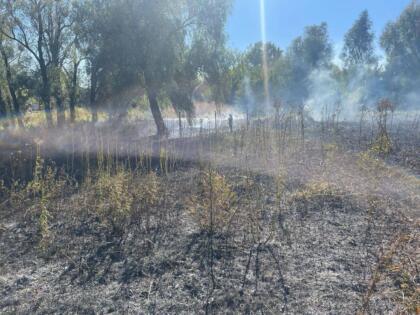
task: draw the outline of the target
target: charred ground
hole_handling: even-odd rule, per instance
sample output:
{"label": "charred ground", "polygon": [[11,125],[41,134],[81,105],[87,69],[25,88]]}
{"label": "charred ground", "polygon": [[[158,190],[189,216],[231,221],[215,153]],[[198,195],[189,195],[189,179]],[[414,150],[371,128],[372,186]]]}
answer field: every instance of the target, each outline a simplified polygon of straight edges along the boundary
{"label": "charred ground", "polygon": [[[283,128],[272,128],[273,121],[259,121],[230,133],[206,132],[194,138],[163,141],[149,139],[138,144],[119,142],[101,143],[100,139],[112,139],[104,130],[94,137],[97,147],[90,144],[88,153],[80,148],[54,156],[54,146],[43,144],[34,145],[25,158],[6,166],[32,170],[25,180],[16,178],[3,187],[1,208],[0,241],[2,252],[0,259],[0,309],[2,313],[270,313],[415,313],[419,305],[417,249],[419,245],[418,230],[419,200],[418,157],[419,141],[411,125],[401,125],[397,132],[389,132],[393,150],[380,151],[375,126],[360,133],[358,125],[336,123],[331,125],[307,124],[306,134],[302,136],[297,125],[282,124]],[[76,170],[83,166],[84,174],[74,179],[69,164]],[[4,164],[11,158],[3,155]],[[26,137],[21,143],[30,143]],[[114,153],[109,148],[118,147]]]}

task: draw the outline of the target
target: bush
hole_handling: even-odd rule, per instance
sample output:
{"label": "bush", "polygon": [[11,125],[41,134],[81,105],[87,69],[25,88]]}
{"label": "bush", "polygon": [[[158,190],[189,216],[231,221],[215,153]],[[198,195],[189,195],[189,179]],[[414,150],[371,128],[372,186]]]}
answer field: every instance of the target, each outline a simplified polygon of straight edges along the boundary
{"label": "bush", "polygon": [[39,246],[42,251],[46,251],[50,245],[51,237],[49,223],[51,216],[51,202],[60,197],[66,186],[66,180],[57,175],[57,170],[52,166],[45,167],[45,163],[40,154],[40,149],[38,146],[33,174],[33,178],[24,189],[19,189],[20,186],[16,183],[11,190],[11,201],[22,204],[27,200],[31,201],[38,216],[38,232],[40,239]]}
{"label": "bush", "polygon": [[141,223],[141,221],[144,221],[146,231],[149,231],[151,226],[151,218],[155,213],[156,208],[159,203],[161,192],[161,184],[158,177],[155,172],[151,171],[145,176],[141,177],[139,182],[133,185],[133,194],[135,195],[136,203],[136,209],[133,213],[133,221],[137,223]]}
{"label": "bush", "polygon": [[127,172],[123,170],[119,170],[114,175],[104,172],[99,173],[97,180],[93,185],[96,200],[95,209],[104,223],[111,225],[114,231],[120,230],[131,213],[133,201],[133,196],[130,190],[131,175]]}
{"label": "bush", "polygon": [[211,231],[218,233],[225,232],[235,213],[234,205],[236,197],[236,195],[232,190],[225,177],[213,170],[208,170],[208,171],[201,173],[197,187],[197,191],[190,201],[190,212],[191,214],[202,230]]}

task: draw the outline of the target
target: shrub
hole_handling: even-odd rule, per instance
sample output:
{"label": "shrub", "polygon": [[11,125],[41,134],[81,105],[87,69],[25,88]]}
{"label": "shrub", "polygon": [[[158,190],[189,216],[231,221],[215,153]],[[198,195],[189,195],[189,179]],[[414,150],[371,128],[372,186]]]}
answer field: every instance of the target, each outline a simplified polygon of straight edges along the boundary
{"label": "shrub", "polygon": [[389,134],[381,133],[374,142],[370,148],[373,153],[386,155],[392,152],[392,143],[388,135]]}
{"label": "shrub", "polygon": [[158,177],[155,172],[152,171],[147,174],[139,187],[137,192],[142,206],[142,208],[147,208],[154,207],[158,203],[160,192],[160,185]]}
{"label": "shrub", "polygon": [[50,208],[51,201],[61,196],[62,191],[66,185],[66,181],[57,175],[57,171],[54,167],[50,166],[45,167],[44,160],[41,158],[39,145],[38,147],[33,174],[33,178],[24,189],[20,189],[18,183],[12,188],[14,192],[10,195],[14,197],[12,202],[19,202],[23,203],[27,199],[31,200],[38,215],[38,231],[40,239],[39,246],[42,251],[46,251],[48,249],[51,239],[51,235],[49,227],[49,222],[51,217]]}
{"label": "shrub", "polygon": [[151,221],[151,217],[159,202],[161,193],[160,181],[157,175],[154,171],[150,171],[147,175],[142,177],[140,181],[134,186],[134,193],[137,205],[136,210],[133,214],[135,222],[140,222],[144,219],[146,231],[150,230]]}
{"label": "shrub", "polygon": [[208,170],[201,174],[197,187],[197,191],[190,201],[190,212],[200,228],[207,231],[211,231],[219,233],[225,232],[235,213],[234,205],[236,197],[236,195],[232,190],[225,177],[213,170]]}
{"label": "shrub", "polygon": [[392,149],[392,143],[388,133],[388,128],[387,126],[389,113],[395,111],[395,106],[389,99],[383,99],[378,102],[377,106],[378,118],[377,117],[378,123],[378,136],[371,149],[377,153],[384,154],[389,154]]}
{"label": "shrub", "polygon": [[133,196],[130,190],[131,175],[127,172],[123,170],[120,170],[112,175],[106,172],[100,172],[96,181],[93,185],[94,185],[95,198],[97,201],[95,205],[96,212],[97,212],[104,223],[111,225],[114,231],[119,231],[131,213],[133,200]]}

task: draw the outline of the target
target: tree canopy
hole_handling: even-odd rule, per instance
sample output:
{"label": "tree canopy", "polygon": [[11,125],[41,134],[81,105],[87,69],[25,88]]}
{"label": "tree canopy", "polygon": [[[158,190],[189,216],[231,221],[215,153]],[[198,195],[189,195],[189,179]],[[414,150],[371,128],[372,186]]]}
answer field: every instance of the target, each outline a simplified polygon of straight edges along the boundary
{"label": "tree canopy", "polygon": [[[256,113],[266,110],[262,105],[265,93],[263,66],[263,49],[267,58],[268,85],[272,103],[300,107],[317,99],[321,102],[347,103],[353,102],[355,107],[367,104],[376,97],[389,97],[402,104],[410,104],[417,98],[420,74],[420,4],[414,0],[396,20],[389,23],[380,37],[380,45],[385,53],[386,60],[380,62],[371,20],[367,11],[363,11],[344,36],[344,43],[340,56],[342,63],[337,61],[326,23],[309,26],[286,47],[279,47],[273,42],[251,44],[244,52],[233,51],[226,46],[226,21],[234,0],[0,0],[1,11],[0,20],[0,116],[18,117],[32,103],[38,103],[45,111],[48,123],[51,127],[56,120],[59,127],[66,122],[65,110],[70,109],[70,122],[75,122],[75,107],[81,105],[91,108],[93,121],[97,120],[99,108],[106,108],[116,119],[140,99],[147,101],[160,136],[167,133],[161,111],[163,104],[170,104],[177,113],[191,118],[194,113],[194,94],[200,86],[207,86],[208,99],[219,107],[223,104],[234,104]],[[53,120],[53,109],[58,118]]]}
{"label": "tree canopy", "polygon": [[364,64],[369,64],[374,63],[376,59],[374,51],[374,34],[372,30],[372,23],[369,17],[368,11],[363,11],[350,29],[346,34],[344,38],[344,45],[341,57],[345,64],[348,66]]}

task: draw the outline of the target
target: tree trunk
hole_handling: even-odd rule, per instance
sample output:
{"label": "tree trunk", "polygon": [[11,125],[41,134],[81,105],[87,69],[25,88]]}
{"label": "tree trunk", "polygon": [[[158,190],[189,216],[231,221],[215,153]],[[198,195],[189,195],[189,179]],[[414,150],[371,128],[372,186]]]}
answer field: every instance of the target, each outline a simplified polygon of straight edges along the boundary
{"label": "tree trunk", "polygon": [[37,59],[39,64],[41,75],[42,82],[41,93],[41,98],[44,104],[44,108],[46,115],[47,123],[48,127],[53,127],[53,121],[51,111],[51,97],[50,84],[47,67],[44,57],[44,50],[43,52],[44,44],[44,30],[42,18],[40,11],[37,12],[38,34],[37,46],[38,54]]}
{"label": "tree trunk", "polygon": [[2,90],[0,86],[0,119],[6,118],[7,116],[7,106],[5,98],[3,96]]}
{"label": "tree trunk", "polygon": [[96,107],[95,106],[94,104],[92,108],[91,106],[92,116],[92,122],[95,123],[98,121],[98,112]]}
{"label": "tree trunk", "polygon": [[23,120],[22,120],[21,116],[20,105],[18,100],[16,94],[13,83],[12,75],[10,66],[8,58],[6,53],[2,45],[0,48],[6,72],[6,79],[11,98],[12,98],[12,102],[15,116],[16,116],[18,123],[18,124],[20,128],[24,128]]}
{"label": "tree trunk", "polygon": [[75,104],[75,102],[71,100],[70,101],[70,105],[69,103],[70,111],[70,119],[71,123],[75,123],[76,119]]}
{"label": "tree trunk", "polygon": [[41,69],[42,84],[41,91],[41,98],[43,102],[47,121],[48,128],[53,126],[53,122],[51,110],[51,106],[50,101],[51,103],[50,94],[50,88],[47,71],[46,66],[42,66]]}
{"label": "tree trunk", "polygon": [[80,62],[75,62],[73,66],[73,71],[71,81],[69,100],[70,115],[70,119],[71,123],[75,123],[76,117],[75,107],[77,100],[77,74],[79,63]]}
{"label": "tree trunk", "polygon": [[[215,131],[217,135],[217,109],[214,113],[214,121]],[[216,104],[216,109],[218,107]]]}
{"label": "tree trunk", "polygon": [[72,97],[70,97],[69,107],[70,111],[70,119],[71,123],[75,123],[76,118],[75,105],[75,99],[72,99]]}
{"label": "tree trunk", "polygon": [[300,124],[302,144],[302,147],[305,148],[305,130],[304,113],[304,106],[302,105],[300,105],[299,113],[300,117]]}
{"label": "tree trunk", "polygon": [[179,131],[179,137],[182,138],[182,128],[183,128],[182,124],[182,120],[181,111],[178,111],[178,115]]}
{"label": "tree trunk", "polygon": [[57,93],[55,97],[57,108],[57,126],[61,127],[62,126],[65,124],[65,111],[63,101],[61,95],[57,95],[61,92],[55,92]]}
{"label": "tree trunk", "polygon": [[157,135],[162,137],[170,135],[169,134],[168,130],[166,127],[159,107],[156,93],[153,91],[148,91],[148,96],[150,108],[157,128]]}
{"label": "tree trunk", "polygon": [[97,80],[96,71],[94,67],[93,66],[91,70],[90,89],[90,106],[92,114],[92,122],[95,123],[98,121],[98,116],[96,100],[97,94],[96,96],[97,86]]}
{"label": "tree trunk", "polygon": [[64,125],[65,123],[65,110],[63,98],[63,97],[60,74],[60,68],[57,64],[58,64],[58,61],[53,61],[56,63],[54,66],[54,72],[53,76],[54,78],[53,87],[54,99],[55,99],[57,114],[56,112],[57,118],[57,126],[60,127]]}

